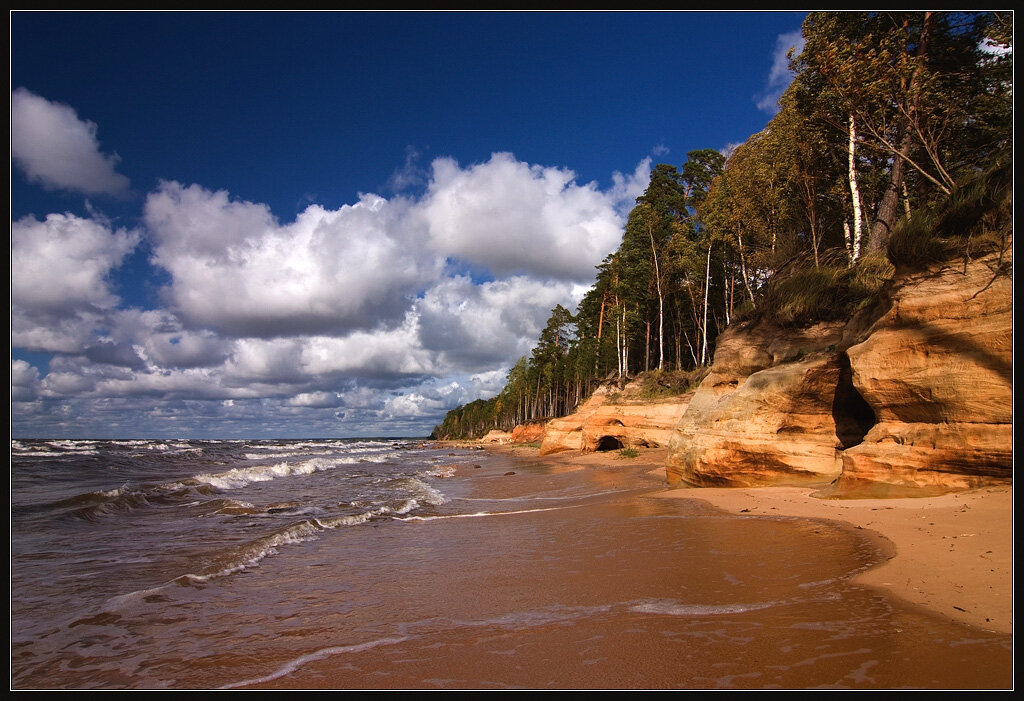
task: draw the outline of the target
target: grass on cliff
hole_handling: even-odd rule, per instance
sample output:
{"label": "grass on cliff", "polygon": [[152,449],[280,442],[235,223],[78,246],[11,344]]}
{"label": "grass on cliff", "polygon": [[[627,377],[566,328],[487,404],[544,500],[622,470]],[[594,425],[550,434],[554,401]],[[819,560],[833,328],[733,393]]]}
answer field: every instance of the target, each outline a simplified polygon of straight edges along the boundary
{"label": "grass on cliff", "polygon": [[740,320],[771,321],[783,328],[806,327],[819,322],[847,320],[860,310],[872,305],[883,296],[886,283],[894,277],[896,270],[919,270],[960,260],[966,261],[991,253],[1000,253],[999,274],[1008,273],[1013,264],[1005,255],[1012,247],[1012,163],[1003,162],[965,182],[943,201],[929,209],[922,209],[899,221],[888,244],[886,255],[862,256],[854,267],[849,267],[847,252],[841,248],[829,249],[820,256],[820,264],[816,266],[809,252],[798,254],[782,265],[762,289],[755,308],[747,307],[736,315]]}
{"label": "grass on cliff", "polygon": [[996,252],[1002,254],[1008,251],[1012,242],[1012,163],[1004,162],[974,177],[955,190],[941,205],[930,210],[922,210],[899,222],[894,229],[888,248],[888,257],[898,268],[914,270],[962,259],[965,263],[973,258]]}
{"label": "grass on cliff", "polygon": [[763,289],[756,308],[746,310],[743,318],[755,321],[770,321],[781,327],[806,327],[822,321],[840,321],[848,319],[859,309],[872,303],[895,271],[894,266],[884,258],[862,258],[859,264],[852,268],[848,266],[846,250],[830,249],[820,256],[820,265],[815,266],[810,254],[795,256],[777,271]]}
{"label": "grass on cliff", "polygon": [[633,398],[648,400],[667,398],[684,394],[695,388],[707,372],[706,367],[690,371],[658,370],[647,371],[638,377],[638,388]]}

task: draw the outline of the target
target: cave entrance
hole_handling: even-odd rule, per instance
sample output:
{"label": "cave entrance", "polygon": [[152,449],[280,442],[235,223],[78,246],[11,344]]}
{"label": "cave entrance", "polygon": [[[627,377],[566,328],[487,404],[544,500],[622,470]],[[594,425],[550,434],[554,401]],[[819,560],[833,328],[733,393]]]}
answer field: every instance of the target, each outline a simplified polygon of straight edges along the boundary
{"label": "cave entrance", "polygon": [[862,442],[863,438],[876,422],[874,411],[857,390],[852,381],[852,371],[849,358],[845,352],[839,355],[840,369],[839,378],[833,401],[832,412],[836,427],[836,434],[843,450],[849,448]]}
{"label": "cave entrance", "polygon": [[595,449],[595,451],[607,451],[618,450],[624,448],[623,443],[618,439],[612,436],[602,436],[597,442]]}

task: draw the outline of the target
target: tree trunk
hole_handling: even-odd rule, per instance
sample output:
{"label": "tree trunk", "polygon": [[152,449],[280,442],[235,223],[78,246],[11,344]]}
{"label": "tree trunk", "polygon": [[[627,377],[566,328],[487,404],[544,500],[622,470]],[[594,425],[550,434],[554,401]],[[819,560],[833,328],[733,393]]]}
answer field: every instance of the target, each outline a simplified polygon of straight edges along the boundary
{"label": "tree trunk", "polygon": [[739,225],[736,230],[740,257],[741,265],[741,272],[743,279],[744,286],[747,290],[752,305],[756,310],[756,304],[749,281],[746,268],[744,248],[742,238],[742,229]]}
{"label": "tree trunk", "polygon": [[652,228],[648,222],[648,227],[655,269],[656,281],[659,305],[658,327],[659,349],[659,360],[658,369],[663,371],[664,362],[663,323],[663,297],[660,276],[660,268]]}
{"label": "tree trunk", "polygon": [[706,277],[704,293],[703,333],[703,337],[701,355],[701,365],[705,366],[708,345],[707,332],[707,323],[708,307],[710,288],[710,267],[712,246],[709,243],[709,249],[706,270]]}
{"label": "tree trunk", "polygon": [[[870,238],[866,249],[868,253],[885,253],[895,224],[900,197],[904,183],[904,166],[910,159],[913,142],[912,128],[918,114],[916,97],[911,97],[908,102],[907,114],[901,126],[900,147],[893,160],[888,186],[878,207]],[[916,93],[923,61],[927,57],[928,41],[934,13],[926,12],[920,38],[918,44],[918,57],[922,60],[915,68],[908,85],[903,88],[912,96]]]}
{"label": "tree trunk", "polygon": [[860,196],[856,172],[856,158],[855,154],[856,132],[854,115],[850,113],[849,119],[848,168],[853,214],[853,229],[852,236],[849,240],[849,250],[852,263],[856,263],[860,255],[862,235],[862,221],[863,221]]}

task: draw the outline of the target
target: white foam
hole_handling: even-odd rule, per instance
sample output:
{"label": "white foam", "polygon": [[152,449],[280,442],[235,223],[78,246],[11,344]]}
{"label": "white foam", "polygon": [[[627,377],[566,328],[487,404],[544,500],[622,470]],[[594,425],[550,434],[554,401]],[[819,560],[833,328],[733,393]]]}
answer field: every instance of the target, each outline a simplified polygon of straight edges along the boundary
{"label": "white foam", "polygon": [[129,488],[127,482],[120,487],[106,491],[100,491],[93,493],[104,498],[112,499],[122,495],[129,491]]}
{"label": "white foam", "polygon": [[239,489],[256,482],[263,482],[294,475],[308,475],[314,472],[332,469],[341,465],[352,464],[351,460],[338,459],[328,460],[321,458],[314,458],[296,463],[281,462],[271,465],[260,465],[236,468],[220,473],[206,473],[195,475],[192,479],[225,490]]}
{"label": "white foam", "polygon": [[738,603],[732,604],[688,604],[673,600],[663,599],[659,600],[649,600],[629,606],[630,611],[674,616],[693,617],[724,615],[749,612],[778,606],[778,602]]}
{"label": "white foam", "polygon": [[470,518],[494,516],[502,516],[531,513],[560,510],[575,507],[569,506],[562,507],[552,507],[520,510],[514,511],[488,512],[486,511],[482,512],[428,516],[410,516],[394,520],[407,521],[427,521],[460,518]]}
{"label": "white foam", "polygon": [[286,664],[271,674],[261,677],[228,684],[219,688],[223,690],[267,682],[288,675],[306,664],[337,655],[360,652],[380,646],[397,644],[411,639],[410,635],[399,637],[384,638],[363,643],[349,645],[324,648],[300,657]]}
{"label": "white foam", "polygon": [[418,473],[419,475],[427,477],[448,478],[454,476],[456,469],[455,465],[446,465],[444,466],[440,466]]}

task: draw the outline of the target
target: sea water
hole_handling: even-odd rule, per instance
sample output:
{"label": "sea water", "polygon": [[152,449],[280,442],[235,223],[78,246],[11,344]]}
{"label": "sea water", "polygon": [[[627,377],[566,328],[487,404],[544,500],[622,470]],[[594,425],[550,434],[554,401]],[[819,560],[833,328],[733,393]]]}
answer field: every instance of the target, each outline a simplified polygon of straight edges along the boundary
{"label": "sea water", "polygon": [[816,522],[728,516],[689,500],[644,499],[661,484],[627,464],[581,469],[545,465],[403,439],[292,440],[13,440],[11,446],[11,689],[315,688],[737,688],[998,686],[1010,678],[1011,638],[951,624],[854,585],[851,577],[882,560],[876,546],[856,533]]}

